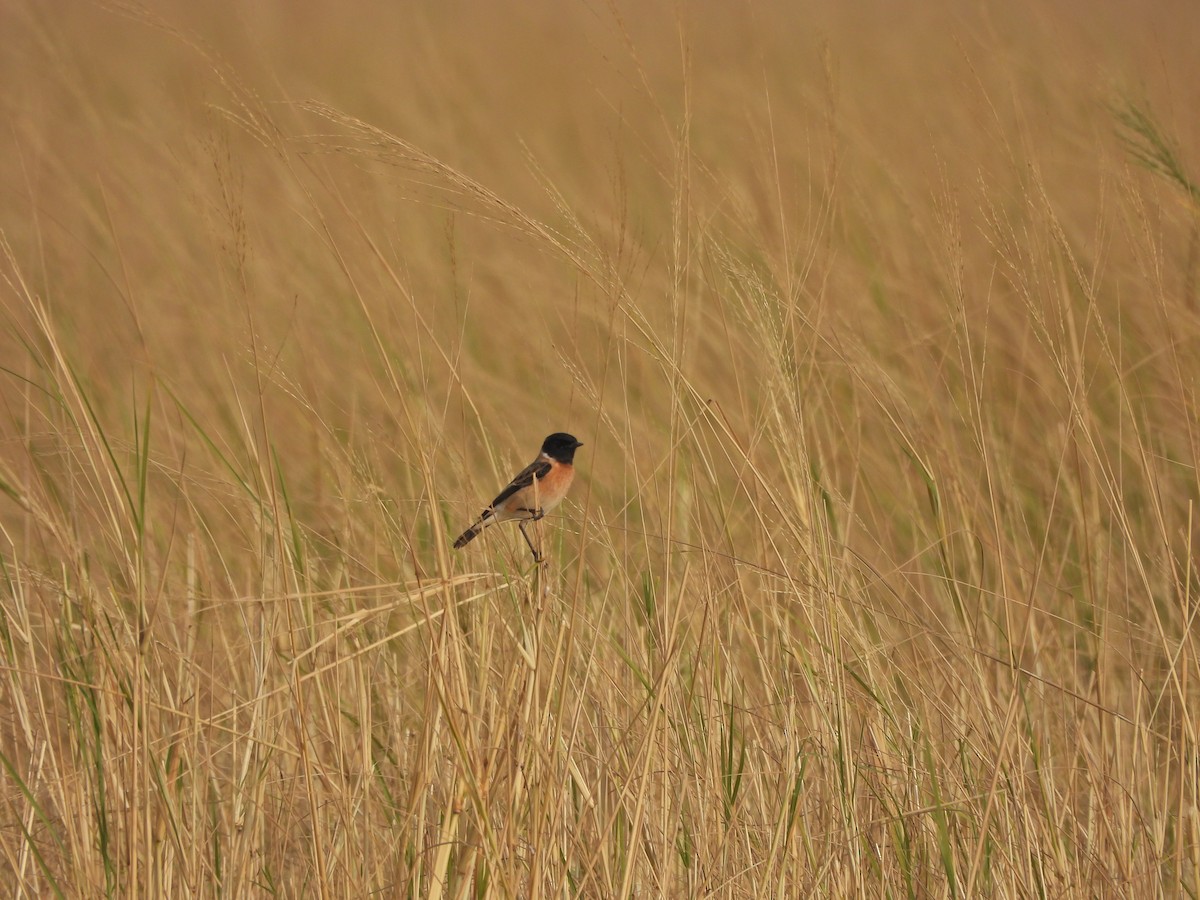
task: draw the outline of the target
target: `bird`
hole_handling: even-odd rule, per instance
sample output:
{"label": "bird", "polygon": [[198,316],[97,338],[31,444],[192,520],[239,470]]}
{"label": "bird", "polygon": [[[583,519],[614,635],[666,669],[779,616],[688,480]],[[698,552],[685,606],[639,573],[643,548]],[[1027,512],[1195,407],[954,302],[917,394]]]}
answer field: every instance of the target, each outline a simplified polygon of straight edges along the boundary
{"label": "bird", "polygon": [[536,564],[541,564],[542,558],[525,529],[528,523],[540,519],[562,501],[574,478],[573,460],[576,450],[584,445],[571,434],[557,431],[544,439],[539,456],[518,473],[482,512],[477,520],[456,539],[453,545],[455,549],[461,549],[481,533],[484,528],[500,522],[518,520],[522,534],[532,553]]}

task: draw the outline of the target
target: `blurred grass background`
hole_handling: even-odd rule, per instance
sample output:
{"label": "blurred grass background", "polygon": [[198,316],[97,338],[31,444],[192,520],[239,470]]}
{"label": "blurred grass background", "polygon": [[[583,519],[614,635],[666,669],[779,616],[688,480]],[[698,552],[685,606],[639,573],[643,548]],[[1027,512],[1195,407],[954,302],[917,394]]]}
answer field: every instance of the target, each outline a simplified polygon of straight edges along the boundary
{"label": "blurred grass background", "polygon": [[[0,197],[0,678],[0,862],[17,896],[640,896],[1176,897],[1200,892],[1197,730],[1197,445],[1200,85],[1194,4],[797,4],[781,3],[132,4],[10,1],[0,6]],[[519,534],[494,530],[460,554],[447,544],[554,430],[583,439],[573,497],[543,524],[552,562],[534,572]]]}

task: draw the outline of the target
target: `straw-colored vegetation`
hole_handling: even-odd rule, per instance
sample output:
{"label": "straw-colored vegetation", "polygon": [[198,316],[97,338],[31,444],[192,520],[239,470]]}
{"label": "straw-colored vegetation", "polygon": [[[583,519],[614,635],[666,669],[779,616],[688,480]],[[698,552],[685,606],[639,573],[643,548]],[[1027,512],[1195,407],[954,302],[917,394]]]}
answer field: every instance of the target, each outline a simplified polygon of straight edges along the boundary
{"label": "straw-colored vegetation", "polygon": [[[1057,4],[529,3],[155,3],[153,7],[11,0],[0,9],[0,274],[0,863],[5,891],[21,896],[378,897],[1196,897],[1199,881],[1200,226],[1200,15],[1195,4]],[[460,553],[447,543],[554,430],[583,439],[573,496],[539,530],[550,560],[537,572],[516,529],[495,529]]]}

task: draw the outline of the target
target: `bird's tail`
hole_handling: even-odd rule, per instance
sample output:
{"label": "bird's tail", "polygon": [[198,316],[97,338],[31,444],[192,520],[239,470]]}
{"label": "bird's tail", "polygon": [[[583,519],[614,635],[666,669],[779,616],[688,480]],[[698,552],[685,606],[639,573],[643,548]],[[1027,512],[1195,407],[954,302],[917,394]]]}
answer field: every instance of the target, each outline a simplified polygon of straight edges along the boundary
{"label": "bird's tail", "polygon": [[491,510],[485,510],[480,519],[463,532],[453,543],[454,549],[460,549],[470,543],[473,539],[479,535],[486,525],[490,524],[491,514]]}
{"label": "bird's tail", "polygon": [[483,523],[480,522],[473,525],[463,532],[454,542],[453,547],[456,549],[460,549],[465,546],[476,537],[483,530]]}

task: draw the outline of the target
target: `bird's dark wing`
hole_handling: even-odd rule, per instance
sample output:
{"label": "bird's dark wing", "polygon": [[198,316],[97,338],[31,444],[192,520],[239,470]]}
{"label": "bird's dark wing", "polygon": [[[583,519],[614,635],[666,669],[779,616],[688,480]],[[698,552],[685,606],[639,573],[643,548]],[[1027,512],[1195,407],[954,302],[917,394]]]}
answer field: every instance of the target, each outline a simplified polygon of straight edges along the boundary
{"label": "bird's dark wing", "polygon": [[516,475],[513,479],[491,503],[489,509],[494,509],[518,491],[533,484],[534,480],[542,478],[551,471],[552,463],[544,459],[537,459]]}

